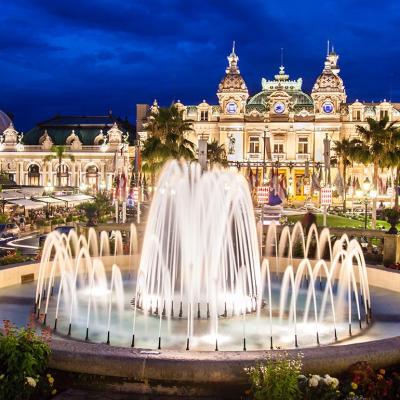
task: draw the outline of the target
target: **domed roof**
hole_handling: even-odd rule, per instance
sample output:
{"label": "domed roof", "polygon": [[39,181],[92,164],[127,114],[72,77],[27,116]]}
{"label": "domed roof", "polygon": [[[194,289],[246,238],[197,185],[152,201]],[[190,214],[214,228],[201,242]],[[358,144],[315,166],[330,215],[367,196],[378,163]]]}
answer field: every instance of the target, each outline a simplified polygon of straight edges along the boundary
{"label": "domed roof", "polygon": [[344,88],[342,79],[331,71],[330,70],[326,71],[324,70],[319,76],[316,81],[313,88],[313,92],[317,91],[322,92],[343,92]]}
{"label": "domed roof", "polygon": [[269,99],[272,94],[276,95],[280,91],[285,93],[290,96],[290,100],[295,110],[305,108],[313,109],[313,100],[308,94],[302,91],[302,79],[292,80],[289,79],[289,75],[286,74],[283,66],[281,66],[278,74],[276,75],[274,80],[270,80],[262,79],[262,90],[251,97],[248,101],[248,105],[259,104],[265,105],[268,109]]}
{"label": "domed roof", "polygon": [[338,57],[336,53],[328,53],[328,54],[324,64],[324,68],[322,72],[317,79],[313,87],[312,92],[345,92],[343,81],[338,74],[340,70],[337,65],[337,61]]}
{"label": "domed roof", "polygon": [[10,118],[7,114],[0,110],[0,133],[1,133],[6,129],[9,127],[12,122]]}
{"label": "domed roof", "polygon": [[220,92],[227,91],[242,91],[247,92],[247,87],[242,76],[238,73],[227,73],[223,78],[220,83],[219,86],[219,90]]}
{"label": "domed roof", "polygon": [[226,75],[222,79],[219,85],[218,92],[228,92],[232,91],[241,92],[248,92],[248,90],[244,80],[241,75],[238,66],[238,62],[239,58],[235,52],[235,46],[234,43],[231,54],[227,57],[229,64],[226,70]]}

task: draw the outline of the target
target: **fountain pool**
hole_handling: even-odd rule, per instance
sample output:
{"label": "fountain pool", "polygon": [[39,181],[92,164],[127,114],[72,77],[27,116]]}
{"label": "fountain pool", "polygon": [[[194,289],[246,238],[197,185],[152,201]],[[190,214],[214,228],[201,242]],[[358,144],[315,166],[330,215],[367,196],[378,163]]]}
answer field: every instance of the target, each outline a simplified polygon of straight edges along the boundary
{"label": "fountain pool", "polygon": [[122,263],[118,261],[123,253],[122,235],[117,231],[112,245],[105,231],[99,235],[91,228],[87,238],[72,231],[68,236],[51,233],[44,246],[35,297],[36,314],[59,334],[79,339],[123,346],[195,350],[230,350],[271,349],[275,347],[298,347],[333,343],[360,335],[371,323],[371,301],[367,271],[361,247],[356,240],[351,240],[345,235],[332,244],[328,228],[318,232],[314,225],[306,234],[299,222],[292,230],[287,226],[278,234],[276,225],[271,225],[266,233],[255,220],[251,197],[246,180],[239,173],[217,169],[203,174],[198,164],[170,162],[162,172],[151,206],[139,262],[136,227],[131,225],[130,244]]}

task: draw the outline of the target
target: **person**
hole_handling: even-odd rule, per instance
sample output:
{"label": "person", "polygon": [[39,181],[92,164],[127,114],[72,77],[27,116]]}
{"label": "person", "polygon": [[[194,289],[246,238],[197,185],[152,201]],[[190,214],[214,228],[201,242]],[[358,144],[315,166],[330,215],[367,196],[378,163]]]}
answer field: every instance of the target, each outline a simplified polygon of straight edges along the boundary
{"label": "person", "polygon": [[303,217],[302,222],[301,222],[306,232],[308,232],[312,225],[315,224],[316,224],[316,216],[310,211],[308,211]]}

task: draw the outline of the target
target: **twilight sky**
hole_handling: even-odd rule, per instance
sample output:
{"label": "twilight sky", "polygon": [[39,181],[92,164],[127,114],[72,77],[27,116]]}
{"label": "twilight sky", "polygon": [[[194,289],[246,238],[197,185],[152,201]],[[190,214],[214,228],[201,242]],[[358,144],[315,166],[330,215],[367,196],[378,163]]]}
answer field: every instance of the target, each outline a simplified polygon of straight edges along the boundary
{"label": "twilight sky", "polygon": [[240,69],[251,94],[261,90],[261,77],[272,78],[280,65],[280,49],[284,47],[284,64],[292,79],[303,78],[303,89],[310,91],[314,81],[322,69],[326,50],[326,40],[330,39],[340,57],[341,74],[350,100],[378,101],[385,98],[400,102],[400,43],[398,39],[398,23],[400,16],[400,2],[396,0],[378,2],[369,0],[287,0],[283,1],[261,0],[149,0],[11,0],[2,2],[0,17],[0,109],[14,114],[16,129],[26,131],[36,123],[57,114],[99,115],[107,113],[110,108],[114,114],[134,120],[136,103],[151,103],[156,97],[160,104],[167,105],[178,98],[185,104],[198,104],[204,99],[211,103],[217,104],[216,91],[227,64],[226,58],[235,39]]}

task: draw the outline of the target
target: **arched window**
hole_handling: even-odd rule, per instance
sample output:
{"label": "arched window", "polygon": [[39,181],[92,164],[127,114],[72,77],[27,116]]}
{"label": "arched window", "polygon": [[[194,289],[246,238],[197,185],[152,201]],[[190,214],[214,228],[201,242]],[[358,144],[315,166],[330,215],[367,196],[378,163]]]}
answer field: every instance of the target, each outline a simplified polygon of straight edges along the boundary
{"label": "arched window", "polygon": [[38,165],[36,164],[31,164],[28,168],[28,185],[31,186],[39,186],[40,182],[40,170]]}
{"label": "arched window", "polygon": [[60,182],[59,186],[63,187],[64,186],[68,186],[69,184],[69,169],[67,165],[63,164],[59,165],[58,165],[56,170],[57,176],[57,183],[60,178]]}
{"label": "arched window", "polygon": [[94,165],[89,165],[86,169],[86,182],[90,191],[96,192],[98,187],[98,179],[99,173],[98,168]]}

